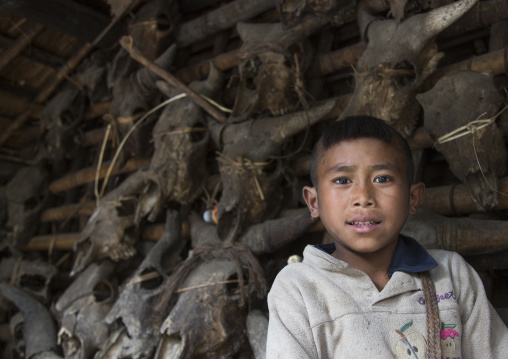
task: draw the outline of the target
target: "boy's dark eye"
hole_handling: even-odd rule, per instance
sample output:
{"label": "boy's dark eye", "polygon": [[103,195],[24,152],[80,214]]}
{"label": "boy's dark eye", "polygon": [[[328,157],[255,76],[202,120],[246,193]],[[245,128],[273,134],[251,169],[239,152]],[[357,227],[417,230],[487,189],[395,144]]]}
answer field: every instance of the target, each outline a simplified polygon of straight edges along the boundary
{"label": "boy's dark eye", "polygon": [[385,183],[391,181],[391,178],[387,176],[379,176],[374,179],[374,182],[379,183]]}
{"label": "boy's dark eye", "polygon": [[346,184],[351,183],[349,179],[347,178],[339,178],[335,180],[335,183],[343,185]]}

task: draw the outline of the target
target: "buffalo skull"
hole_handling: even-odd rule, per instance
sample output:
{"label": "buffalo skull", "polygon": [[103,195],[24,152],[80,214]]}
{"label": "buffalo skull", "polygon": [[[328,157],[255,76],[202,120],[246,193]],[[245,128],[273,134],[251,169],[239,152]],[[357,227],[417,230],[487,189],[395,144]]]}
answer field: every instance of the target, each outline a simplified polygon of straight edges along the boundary
{"label": "buffalo skull", "polygon": [[199,216],[193,213],[190,217],[192,243],[194,248],[192,257],[184,261],[172,277],[171,285],[160,303],[165,304],[174,292],[179,292],[177,301],[161,328],[162,337],[155,358],[176,358],[180,359],[195,358],[229,358],[238,350],[245,338],[247,310],[245,297],[255,295],[264,296],[265,286],[263,273],[254,255],[275,251],[302,235],[313,222],[307,209],[300,209],[288,216],[252,226],[238,239],[238,243],[228,246],[217,239],[217,227],[204,222]]}
{"label": "buffalo skull", "polygon": [[447,5],[422,14],[412,16],[399,23],[393,19],[380,19],[359,3],[358,20],[362,37],[368,42],[367,48],[359,60],[357,65],[355,89],[349,104],[341,114],[340,118],[356,115],[370,115],[384,120],[397,130],[401,135],[407,138],[411,135],[417,123],[419,109],[419,105],[415,97],[424,81],[435,69],[443,53],[438,53],[433,38],[456,20],[472,7],[476,0],[464,0]]}
{"label": "buffalo skull", "polygon": [[[148,220],[154,221],[165,204],[173,200],[184,205],[192,203],[201,193],[201,188],[206,178],[206,165],[208,146],[210,137],[207,128],[208,119],[203,110],[191,98],[183,98],[167,105],[161,115],[153,130],[153,135],[155,150],[148,171],[148,179],[139,199],[136,215],[136,224],[149,212]],[[193,82],[190,86],[194,91],[208,97],[213,97],[221,87],[222,81],[222,74],[212,65],[207,81]],[[170,99],[182,92],[169,88],[166,83],[157,83]]]}
{"label": "buffalo skull", "polygon": [[[444,155],[454,175],[465,184],[478,210],[483,211],[491,209],[498,204],[498,186],[499,178],[506,172],[507,153],[502,132],[495,122],[496,115],[504,103],[504,99],[497,90],[493,80],[494,74],[490,71],[483,73],[471,71],[461,71],[440,79],[430,91],[417,96],[418,101],[423,105],[425,118],[424,125],[426,129],[436,143],[435,148]],[[449,134],[456,135],[462,133],[461,137],[454,138]]]}

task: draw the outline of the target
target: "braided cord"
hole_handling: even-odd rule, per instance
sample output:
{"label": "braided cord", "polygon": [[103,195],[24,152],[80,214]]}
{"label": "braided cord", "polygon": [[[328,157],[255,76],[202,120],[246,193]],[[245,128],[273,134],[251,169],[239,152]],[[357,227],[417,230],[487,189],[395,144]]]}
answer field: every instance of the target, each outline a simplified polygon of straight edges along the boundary
{"label": "braided cord", "polygon": [[427,359],[441,359],[440,323],[439,312],[435,287],[429,271],[420,272],[425,300],[425,304],[427,320]]}

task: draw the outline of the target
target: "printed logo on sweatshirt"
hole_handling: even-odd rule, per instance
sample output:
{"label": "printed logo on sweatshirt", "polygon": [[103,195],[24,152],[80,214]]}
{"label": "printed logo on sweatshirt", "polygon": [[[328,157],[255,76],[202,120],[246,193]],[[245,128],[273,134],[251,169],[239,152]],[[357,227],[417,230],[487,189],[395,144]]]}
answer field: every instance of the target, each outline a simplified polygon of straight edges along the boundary
{"label": "printed logo on sweatshirt", "polygon": [[[453,291],[451,291],[441,295],[437,294],[436,296],[437,298],[437,300],[438,304],[441,300],[454,299],[455,301],[456,297]],[[425,305],[425,300],[422,296],[418,299],[418,303],[422,305]]]}
{"label": "printed logo on sweatshirt", "polygon": [[[420,333],[415,331],[404,333],[413,325],[413,321],[410,321],[402,326],[399,330],[394,331],[402,337],[396,342],[394,347],[397,358],[402,359],[408,358],[415,359],[427,359],[427,349],[425,337]],[[462,359],[456,352],[455,338],[460,336],[458,332],[454,329],[457,325],[453,324],[446,324],[441,321],[441,329],[440,333],[441,337],[441,359]]]}
{"label": "printed logo on sweatshirt", "polygon": [[443,322],[441,322],[441,329],[440,333],[441,337],[441,345],[442,359],[461,359],[461,357],[456,355],[456,350],[455,337],[459,337],[459,333],[453,329],[457,326],[454,324],[446,324]]}
{"label": "printed logo on sweatshirt", "polygon": [[426,345],[426,341],[424,337],[421,333],[415,331],[411,332],[405,333],[412,325],[414,321],[410,321],[402,326],[399,330],[394,331],[402,337],[396,342],[394,347],[396,355],[400,359],[410,358],[419,359],[426,359],[427,350]]}

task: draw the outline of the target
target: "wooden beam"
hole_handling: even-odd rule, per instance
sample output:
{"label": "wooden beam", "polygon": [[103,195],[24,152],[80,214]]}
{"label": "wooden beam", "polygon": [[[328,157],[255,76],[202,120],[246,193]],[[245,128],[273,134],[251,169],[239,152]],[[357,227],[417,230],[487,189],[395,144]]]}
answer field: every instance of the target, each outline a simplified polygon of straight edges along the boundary
{"label": "wooden beam", "polygon": [[[22,56],[28,57],[44,65],[51,67],[58,67],[62,65],[65,61],[61,58],[49,53],[43,51],[36,48],[32,45],[29,49],[25,48],[23,50],[21,53]],[[0,48],[6,49],[13,45],[13,43],[16,41],[0,34]]]}
{"label": "wooden beam", "polygon": [[[66,191],[84,184],[92,182],[95,180],[96,172],[96,167],[89,167],[74,173],[70,173],[50,183],[49,188],[50,192],[53,194]],[[122,168],[118,168],[114,167],[110,175],[124,174],[123,173],[133,172],[150,162],[151,158],[140,158],[128,160]],[[103,163],[99,173],[99,180],[105,177],[111,162]]]}
{"label": "wooden beam", "polygon": [[[422,207],[444,215],[459,215],[477,212],[477,208],[472,199],[464,184],[457,184],[456,186],[450,185],[427,188]],[[499,186],[498,191],[502,193],[498,197],[499,201],[495,208],[496,209],[504,209],[508,208],[508,196],[505,195],[508,193],[508,177],[504,177],[499,180]]]}
{"label": "wooden beam", "polygon": [[44,27],[39,24],[33,24],[18,37],[18,39],[13,42],[11,46],[3,51],[0,55],[0,71],[17,56],[23,51],[28,44],[42,31]]}
{"label": "wooden beam", "polygon": [[[77,38],[85,42],[91,42],[107,27],[111,20],[110,17],[78,3],[74,1],[58,0],[46,0],[42,1],[24,0],[0,0],[0,8],[4,11],[29,20]],[[127,32],[125,24],[117,23],[98,45],[101,47],[108,47],[116,43],[119,37]]]}

